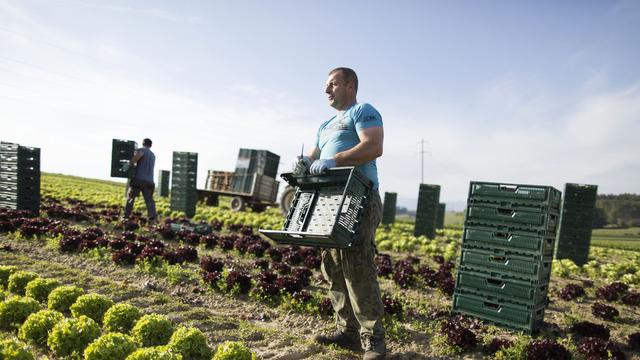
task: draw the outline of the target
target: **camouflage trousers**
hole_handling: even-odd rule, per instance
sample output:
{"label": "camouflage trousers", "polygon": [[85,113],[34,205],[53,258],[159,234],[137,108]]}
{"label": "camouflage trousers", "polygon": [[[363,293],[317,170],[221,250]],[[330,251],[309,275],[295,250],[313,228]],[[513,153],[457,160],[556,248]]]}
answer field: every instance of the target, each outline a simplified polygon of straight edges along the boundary
{"label": "camouflage trousers", "polygon": [[329,283],[329,296],[336,314],[337,329],[349,332],[358,332],[362,335],[378,337],[384,337],[384,329],[382,323],[382,317],[384,312],[374,259],[375,253],[375,235],[376,229],[381,219],[381,200],[378,191],[373,191],[365,208],[359,228],[357,238],[352,248],[346,249],[326,249],[322,251],[322,273]]}

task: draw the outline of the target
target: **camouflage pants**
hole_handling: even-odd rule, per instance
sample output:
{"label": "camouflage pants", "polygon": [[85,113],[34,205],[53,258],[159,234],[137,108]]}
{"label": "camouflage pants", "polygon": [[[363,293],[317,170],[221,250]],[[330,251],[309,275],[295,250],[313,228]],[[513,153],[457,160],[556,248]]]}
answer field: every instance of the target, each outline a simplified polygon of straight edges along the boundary
{"label": "camouflage pants", "polygon": [[381,200],[378,191],[373,191],[365,208],[359,230],[358,238],[352,248],[346,249],[326,249],[322,251],[322,273],[329,283],[329,296],[336,314],[336,320],[338,329],[349,332],[358,332],[362,335],[380,337],[384,336],[384,329],[381,321],[384,311],[377,276],[377,269],[374,262],[375,250],[375,231],[381,219]]}

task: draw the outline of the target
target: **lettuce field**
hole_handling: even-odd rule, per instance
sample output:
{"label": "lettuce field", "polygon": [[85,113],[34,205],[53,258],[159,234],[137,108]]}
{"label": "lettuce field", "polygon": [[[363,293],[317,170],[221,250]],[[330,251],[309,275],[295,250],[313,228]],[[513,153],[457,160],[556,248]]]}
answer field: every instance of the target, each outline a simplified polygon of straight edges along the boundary
{"label": "lettuce field", "polygon": [[[138,198],[133,220],[120,222],[125,188],[119,183],[43,173],[41,217],[27,217],[22,212],[0,210],[0,359],[288,359],[361,359],[362,353],[314,344],[312,335],[334,328],[332,308],[326,294],[327,285],[320,272],[319,249],[278,245],[259,236],[257,229],[279,229],[284,221],[277,208],[262,213],[232,212],[223,200],[217,208],[199,204],[192,222],[208,224],[214,231],[204,236],[184,226],[183,214],[169,211],[168,198],[156,198],[160,222],[152,225],[146,224],[144,202]],[[468,358],[473,359],[640,359],[640,253],[631,240],[612,237],[594,241],[588,263],[580,267],[568,260],[554,261],[544,327],[538,334],[528,335],[451,313],[462,228],[453,227],[439,230],[435,239],[413,236],[413,224],[405,221],[379,228],[376,237],[378,252],[376,259],[385,308],[388,359]]]}

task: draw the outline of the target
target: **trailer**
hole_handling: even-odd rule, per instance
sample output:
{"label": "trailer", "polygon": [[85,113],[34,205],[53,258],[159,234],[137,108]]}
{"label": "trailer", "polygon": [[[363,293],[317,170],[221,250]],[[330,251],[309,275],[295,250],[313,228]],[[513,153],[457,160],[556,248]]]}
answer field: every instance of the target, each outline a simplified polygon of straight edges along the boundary
{"label": "trailer", "polygon": [[247,207],[251,208],[254,212],[261,212],[265,210],[267,206],[277,206],[276,202],[279,184],[274,178],[266,175],[256,173],[250,174],[240,174],[233,172],[209,170],[207,176],[205,189],[197,189],[198,201],[203,201],[208,205],[217,206],[219,202],[218,196],[228,196],[232,198],[231,203],[231,210],[236,211],[243,211]]}

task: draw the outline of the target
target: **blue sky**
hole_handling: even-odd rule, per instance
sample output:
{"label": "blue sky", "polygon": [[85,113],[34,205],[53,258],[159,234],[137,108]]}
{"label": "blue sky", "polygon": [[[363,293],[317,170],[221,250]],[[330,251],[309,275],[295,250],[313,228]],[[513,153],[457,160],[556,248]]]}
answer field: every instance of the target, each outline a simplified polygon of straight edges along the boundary
{"label": "blue sky", "polygon": [[199,152],[199,185],[203,185],[207,169],[233,170],[239,147],[265,148],[282,155],[281,170],[287,170],[302,145],[311,146],[318,125],[333,114],[322,91],[328,70],[337,66],[352,66],[360,76],[359,101],[372,103],[381,113],[385,124],[385,153],[378,162],[382,191],[398,192],[399,204],[414,209],[420,177],[420,139],[426,140],[425,182],[442,185],[441,200],[451,203],[465,201],[469,180],[552,185],[562,190],[565,182],[597,183],[601,193],[639,192],[640,177],[639,143],[640,117],[640,2],[632,1],[224,1],[0,1],[0,139],[43,148],[42,170],[108,179],[111,138],[153,139],[159,168],[170,169],[172,150]]}

